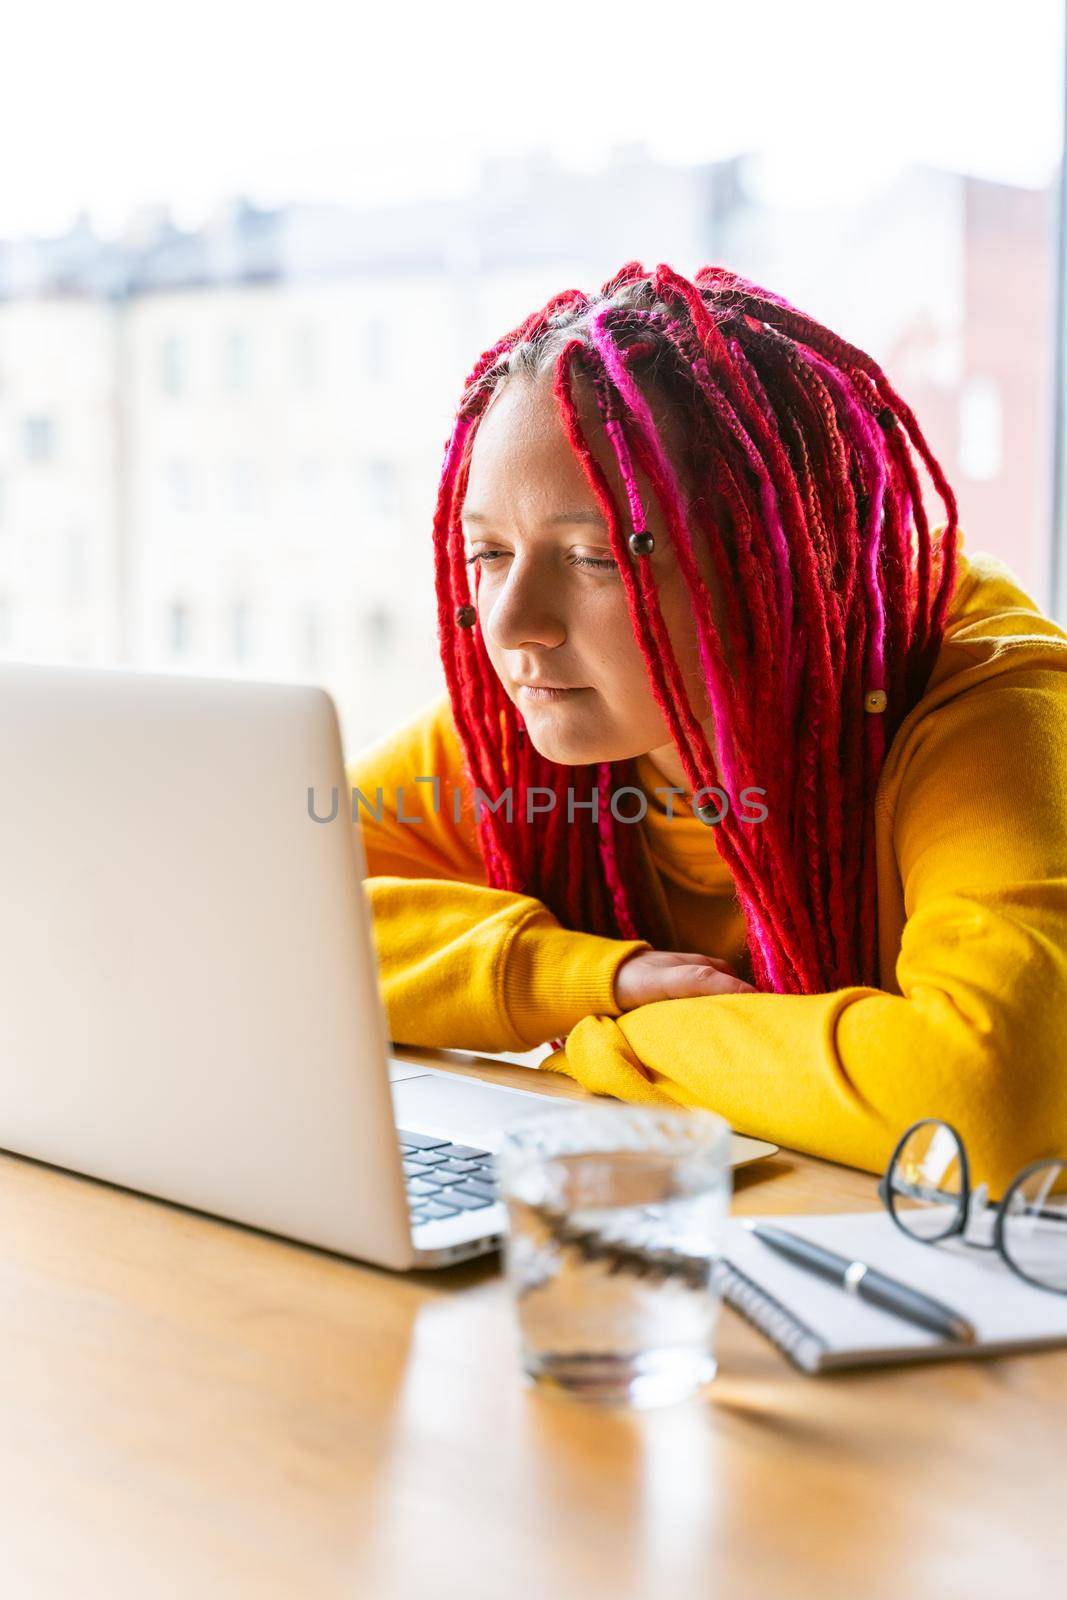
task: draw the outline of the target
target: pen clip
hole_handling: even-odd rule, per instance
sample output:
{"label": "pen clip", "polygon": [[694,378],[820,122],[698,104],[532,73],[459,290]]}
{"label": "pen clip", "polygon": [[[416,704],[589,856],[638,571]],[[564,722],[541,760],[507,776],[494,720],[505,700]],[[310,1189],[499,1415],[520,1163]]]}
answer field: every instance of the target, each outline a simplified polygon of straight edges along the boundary
{"label": "pen clip", "polygon": [[860,1285],[868,1271],[868,1266],[864,1262],[853,1260],[845,1270],[842,1281],[842,1285],[849,1294],[858,1295]]}

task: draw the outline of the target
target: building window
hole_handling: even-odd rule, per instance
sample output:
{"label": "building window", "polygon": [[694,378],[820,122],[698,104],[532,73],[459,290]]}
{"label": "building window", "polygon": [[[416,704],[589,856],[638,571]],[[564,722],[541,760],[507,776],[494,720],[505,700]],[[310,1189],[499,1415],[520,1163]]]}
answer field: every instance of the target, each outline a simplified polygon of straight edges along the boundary
{"label": "building window", "polygon": [[193,500],[192,469],[188,462],[177,460],[169,464],[166,475],[168,496],[172,509],[180,513],[186,513],[192,510]]}
{"label": "building window", "polygon": [[300,658],[302,669],[307,672],[319,671],[322,654],[322,629],[320,616],[315,611],[308,611],[302,616],[300,628]]}
{"label": "building window", "polygon": [[378,605],[371,608],[366,614],[364,620],[365,633],[372,654],[377,657],[387,655],[390,651],[394,635],[395,623],[392,613],[382,606]]}
{"label": "building window", "polygon": [[365,477],[367,491],[368,507],[372,515],[383,516],[391,515],[395,511],[397,492],[397,473],[393,462],[384,458],[376,458],[367,461]]}
{"label": "building window", "polygon": [[1000,385],[992,377],[976,374],[963,384],[960,394],[959,437],[959,458],[961,470],[974,481],[986,481],[996,478],[1002,469],[1003,449],[1003,410]]}
{"label": "building window", "polygon": [[300,462],[297,472],[297,478],[300,498],[308,509],[321,509],[325,488],[325,474],[323,465],[320,461],[310,459]]}
{"label": "building window", "polygon": [[185,392],[187,379],[184,341],[178,335],[170,335],[161,342],[159,353],[160,359],[160,381],[165,392],[175,395]]}
{"label": "building window", "polygon": [[388,340],[386,322],[381,318],[376,318],[364,326],[362,337],[362,358],[365,375],[370,383],[379,384],[385,381],[388,358]]}
{"label": "building window", "polygon": [[86,539],[83,531],[79,529],[69,529],[67,535],[67,576],[68,594],[71,599],[83,598],[88,588],[88,576],[86,554]]}
{"label": "building window", "polygon": [[255,464],[247,461],[236,461],[229,464],[226,477],[228,506],[231,511],[240,515],[250,514],[257,509],[259,501],[259,475]]}
{"label": "building window", "polygon": [[182,656],[188,652],[191,634],[191,609],[186,602],[178,600],[172,603],[169,609],[168,620],[169,649],[172,656]]}
{"label": "building window", "polygon": [[250,341],[246,333],[240,330],[231,330],[227,336],[225,346],[224,366],[226,387],[233,392],[243,392],[249,387],[251,371],[251,354]]}
{"label": "building window", "polygon": [[56,451],[55,429],[53,419],[45,414],[26,417],[24,425],[24,445],[26,459],[30,461],[45,461],[54,459]]}
{"label": "building window", "polygon": [[249,606],[243,601],[236,601],[230,606],[229,617],[230,642],[232,658],[237,661],[246,661],[249,653]]}
{"label": "building window", "polygon": [[304,323],[297,327],[294,337],[294,377],[298,386],[304,389],[312,389],[317,387],[319,382],[319,351],[317,331],[312,323]]}

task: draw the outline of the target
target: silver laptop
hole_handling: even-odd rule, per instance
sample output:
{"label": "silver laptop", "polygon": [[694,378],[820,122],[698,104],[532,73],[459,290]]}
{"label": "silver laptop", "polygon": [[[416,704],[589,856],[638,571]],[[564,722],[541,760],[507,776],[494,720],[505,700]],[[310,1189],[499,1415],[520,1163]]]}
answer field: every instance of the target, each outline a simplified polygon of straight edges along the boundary
{"label": "silver laptop", "polygon": [[[507,1222],[493,1190],[492,1155],[508,1122],[537,1109],[573,1115],[574,1103],[457,1076],[389,1043],[380,997],[359,826],[353,827],[336,711],[329,694],[315,687],[80,667],[11,664],[0,666],[0,1148],[393,1270],[439,1266],[495,1249]],[[737,1137],[735,1160],[755,1159],[776,1147]]]}

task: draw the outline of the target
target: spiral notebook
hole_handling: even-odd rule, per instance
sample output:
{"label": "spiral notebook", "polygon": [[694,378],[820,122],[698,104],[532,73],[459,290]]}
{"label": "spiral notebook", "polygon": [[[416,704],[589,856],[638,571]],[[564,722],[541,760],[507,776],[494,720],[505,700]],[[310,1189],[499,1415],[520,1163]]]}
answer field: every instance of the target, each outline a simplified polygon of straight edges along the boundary
{"label": "spiral notebook", "polygon": [[963,1345],[912,1325],[785,1260],[760,1241],[735,1218],[729,1222],[716,1276],[725,1301],[765,1334],[802,1370],[809,1373],[898,1362],[995,1355],[1067,1345],[1067,1296],[1031,1286],[1014,1274],[996,1252],[970,1248],[953,1241],[932,1246],[909,1240],[884,1212],[781,1216],[754,1219],[785,1228],[852,1259],[862,1260],[945,1302],[973,1322],[977,1336],[975,1344]]}

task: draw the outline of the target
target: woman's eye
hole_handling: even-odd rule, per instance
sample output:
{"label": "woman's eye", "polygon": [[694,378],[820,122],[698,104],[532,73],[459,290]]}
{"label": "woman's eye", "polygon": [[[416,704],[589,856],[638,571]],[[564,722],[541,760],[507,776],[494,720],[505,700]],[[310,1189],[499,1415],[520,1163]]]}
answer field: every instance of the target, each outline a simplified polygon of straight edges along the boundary
{"label": "woman's eye", "polygon": [[[601,559],[577,555],[572,558],[572,564],[605,571],[617,570],[617,564],[613,558]],[[493,549],[476,551],[465,560],[467,565],[492,563],[495,557],[508,553]]]}

